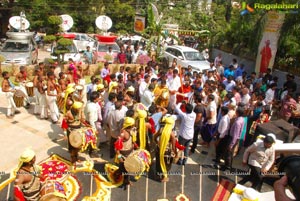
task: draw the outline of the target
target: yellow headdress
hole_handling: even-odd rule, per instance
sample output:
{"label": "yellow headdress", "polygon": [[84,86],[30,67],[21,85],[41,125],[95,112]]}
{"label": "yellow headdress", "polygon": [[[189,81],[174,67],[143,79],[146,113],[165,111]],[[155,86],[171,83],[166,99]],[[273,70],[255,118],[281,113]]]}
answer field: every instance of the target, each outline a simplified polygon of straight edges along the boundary
{"label": "yellow headdress", "polygon": [[129,127],[129,126],[133,126],[135,124],[135,120],[133,118],[129,117],[125,117],[124,120],[123,125],[123,129]]}
{"label": "yellow headdress", "polygon": [[104,85],[102,84],[98,84],[97,86],[97,90],[99,90],[104,89]]}
{"label": "yellow headdress", "polygon": [[134,92],[135,90],[133,86],[130,86],[127,90],[126,92]]}
{"label": "yellow headdress", "polygon": [[67,103],[67,99],[70,94],[74,92],[75,92],[75,87],[74,89],[75,84],[69,84],[67,87],[66,91],[65,89],[64,104],[64,115],[66,113],[67,109],[66,110]]}
{"label": "yellow headdress", "polygon": [[32,149],[28,148],[22,153],[22,154],[19,159],[19,162],[23,162],[21,163],[27,162],[25,163],[29,162],[34,158],[35,154],[35,153]]}
{"label": "yellow headdress", "polygon": [[35,156],[35,152],[30,148],[27,148],[21,155],[19,158],[19,163],[17,169],[14,170],[17,171],[22,167],[23,163],[27,163],[31,161]]}
{"label": "yellow headdress", "polygon": [[113,81],[113,82],[110,83],[109,89],[109,93],[111,93],[113,90],[113,88],[118,86],[118,83]]}
{"label": "yellow headdress", "polygon": [[72,106],[72,108],[77,109],[78,109],[82,108],[83,104],[83,103],[79,101],[75,101]]}

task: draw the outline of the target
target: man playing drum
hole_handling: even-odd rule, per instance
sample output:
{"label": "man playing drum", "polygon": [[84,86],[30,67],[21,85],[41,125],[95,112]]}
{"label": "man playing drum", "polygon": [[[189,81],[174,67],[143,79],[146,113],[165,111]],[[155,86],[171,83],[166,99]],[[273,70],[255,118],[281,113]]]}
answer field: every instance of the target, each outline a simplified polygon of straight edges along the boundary
{"label": "man playing drum", "polygon": [[27,81],[27,76],[26,67],[24,66],[20,66],[20,72],[16,75],[15,80],[16,83],[19,83],[20,90],[24,93],[25,97],[24,102],[24,106],[28,109],[30,106],[30,102],[29,97],[26,90],[25,85]]}
{"label": "man playing drum", "polygon": [[13,99],[13,95],[15,91],[14,88],[14,86],[9,79],[9,73],[7,71],[3,71],[5,72],[2,72],[3,81],[2,82],[2,90],[5,94],[7,99],[8,104],[7,111],[7,117],[10,118],[15,114],[20,113],[17,109],[15,103]]}
{"label": "man playing drum", "polygon": [[40,175],[40,171],[39,169],[35,164],[36,159],[34,151],[30,149],[26,149],[22,154],[19,159],[19,162],[17,170],[14,188],[14,197],[15,201],[24,201],[22,200],[31,201],[35,201],[39,200],[40,196],[40,192],[42,185],[41,181],[39,180],[43,177]]}
{"label": "man playing drum", "polygon": [[119,139],[115,142],[116,155],[116,159],[119,163],[119,169],[114,173],[114,177],[117,181],[120,175],[124,174],[124,180],[123,185],[124,183],[124,189],[126,189],[126,185],[130,185],[129,175],[128,175],[124,165],[124,162],[126,159],[134,149],[134,142],[133,144],[134,139],[132,138],[136,138],[136,128],[134,127],[135,123],[134,119],[130,117],[125,117],[124,120],[123,125]]}

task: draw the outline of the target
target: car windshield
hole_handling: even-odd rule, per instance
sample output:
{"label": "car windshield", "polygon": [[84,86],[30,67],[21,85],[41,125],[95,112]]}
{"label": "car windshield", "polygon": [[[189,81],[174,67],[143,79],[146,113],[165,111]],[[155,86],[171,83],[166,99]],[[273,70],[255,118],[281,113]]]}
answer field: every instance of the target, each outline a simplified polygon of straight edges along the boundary
{"label": "car windshield", "polygon": [[29,45],[28,43],[16,42],[6,42],[2,49],[3,52],[28,52],[29,50]]}
{"label": "car windshield", "polygon": [[115,52],[119,52],[120,50],[119,46],[116,44],[99,44],[97,50],[99,52],[107,52],[110,46],[111,48],[112,46],[112,51]]}
{"label": "car windshield", "polygon": [[202,54],[201,54],[198,52],[184,52],[184,57],[185,55],[186,60],[195,61],[201,61],[205,60],[205,59]]}

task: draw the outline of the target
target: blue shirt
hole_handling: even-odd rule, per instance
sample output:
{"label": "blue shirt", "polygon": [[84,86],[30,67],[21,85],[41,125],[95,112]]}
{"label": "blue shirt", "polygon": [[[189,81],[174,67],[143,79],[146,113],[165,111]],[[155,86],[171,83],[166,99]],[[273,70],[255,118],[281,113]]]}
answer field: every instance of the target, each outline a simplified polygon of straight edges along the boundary
{"label": "blue shirt", "polygon": [[238,67],[235,72],[235,73],[234,77],[237,78],[237,77],[242,76],[242,75],[244,71],[244,69],[242,69],[239,67]]}
{"label": "blue shirt", "polygon": [[157,112],[159,113],[154,113],[151,117],[153,120],[155,124],[155,128],[156,132],[159,131],[160,127],[160,121],[162,117],[162,112]]}

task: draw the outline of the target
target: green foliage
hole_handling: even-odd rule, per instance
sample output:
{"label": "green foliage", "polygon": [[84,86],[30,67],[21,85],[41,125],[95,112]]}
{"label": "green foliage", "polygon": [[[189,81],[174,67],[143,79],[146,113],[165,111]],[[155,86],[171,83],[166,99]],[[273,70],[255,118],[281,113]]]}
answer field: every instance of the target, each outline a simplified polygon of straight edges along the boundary
{"label": "green foliage", "polygon": [[57,42],[59,46],[60,46],[64,47],[69,46],[73,44],[73,40],[65,38],[60,38]]}
{"label": "green foliage", "polygon": [[44,42],[47,43],[53,43],[56,39],[57,37],[54,35],[46,35],[44,38]]}

